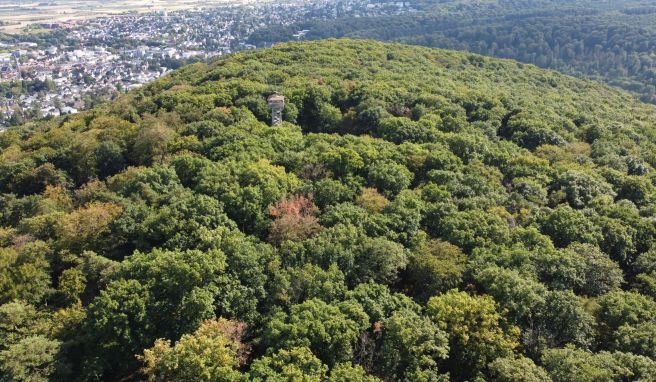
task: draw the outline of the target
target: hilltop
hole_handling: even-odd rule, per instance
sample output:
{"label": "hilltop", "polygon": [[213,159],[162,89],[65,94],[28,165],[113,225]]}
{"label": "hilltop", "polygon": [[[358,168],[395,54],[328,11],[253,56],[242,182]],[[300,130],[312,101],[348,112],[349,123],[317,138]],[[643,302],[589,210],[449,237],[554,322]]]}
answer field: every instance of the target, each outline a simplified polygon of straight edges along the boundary
{"label": "hilltop", "polygon": [[[283,44],[268,49],[243,52],[208,63],[190,65],[92,111],[10,129],[0,137],[0,371],[16,380],[31,380],[310,381],[516,381],[653,380],[656,376],[656,189],[656,107],[638,102],[626,92],[515,62],[458,52],[360,40],[345,39]],[[286,97],[282,124],[271,127],[266,98],[274,93]]]}
{"label": "hilltop", "polygon": [[259,46],[280,41],[293,41],[298,31],[304,30],[300,38],[307,39],[339,38],[343,37],[372,39],[467,51],[502,58],[509,58],[583,78],[594,79],[631,92],[645,102],[656,103],[656,83],[654,53],[656,49],[656,7],[649,1],[635,0],[596,1],[592,0],[491,0],[481,1],[459,0],[427,0],[406,2],[401,14],[352,17],[345,13],[340,17],[321,20],[311,19],[290,24],[274,23],[255,31],[249,38],[250,42]]}

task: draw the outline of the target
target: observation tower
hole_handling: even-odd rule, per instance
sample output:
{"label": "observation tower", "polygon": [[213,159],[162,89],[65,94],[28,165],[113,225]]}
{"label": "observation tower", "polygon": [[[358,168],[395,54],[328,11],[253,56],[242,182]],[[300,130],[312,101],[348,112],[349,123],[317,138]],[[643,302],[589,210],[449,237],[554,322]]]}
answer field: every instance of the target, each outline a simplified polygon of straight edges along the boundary
{"label": "observation tower", "polygon": [[285,103],[285,97],[277,94],[273,94],[267,98],[267,102],[269,107],[271,110],[272,121],[270,125],[275,126],[282,124],[282,113]]}

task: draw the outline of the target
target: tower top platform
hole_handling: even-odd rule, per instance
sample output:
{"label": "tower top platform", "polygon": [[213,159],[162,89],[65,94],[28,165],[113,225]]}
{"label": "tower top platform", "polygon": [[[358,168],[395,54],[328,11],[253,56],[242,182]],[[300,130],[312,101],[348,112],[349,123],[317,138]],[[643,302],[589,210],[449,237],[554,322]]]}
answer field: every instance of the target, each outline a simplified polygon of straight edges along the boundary
{"label": "tower top platform", "polygon": [[273,94],[267,98],[267,102],[284,102],[285,98],[284,96],[276,94]]}

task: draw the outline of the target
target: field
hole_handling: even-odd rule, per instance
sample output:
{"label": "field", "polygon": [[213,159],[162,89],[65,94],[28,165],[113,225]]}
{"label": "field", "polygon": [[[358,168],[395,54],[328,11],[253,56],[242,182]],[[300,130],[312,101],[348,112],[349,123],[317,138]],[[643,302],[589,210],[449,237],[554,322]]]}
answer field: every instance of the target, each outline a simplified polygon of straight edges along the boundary
{"label": "field", "polygon": [[129,12],[148,12],[162,10],[173,10],[190,9],[198,7],[205,7],[213,5],[235,3],[245,3],[249,0],[149,0],[145,1],[133,0],[102,1],[96,0],[68,0],[33,2],[29,2],[18,0],[0,0],[0,32],[11,33],[19,33],[31,24],[50,23],[60,23]]}

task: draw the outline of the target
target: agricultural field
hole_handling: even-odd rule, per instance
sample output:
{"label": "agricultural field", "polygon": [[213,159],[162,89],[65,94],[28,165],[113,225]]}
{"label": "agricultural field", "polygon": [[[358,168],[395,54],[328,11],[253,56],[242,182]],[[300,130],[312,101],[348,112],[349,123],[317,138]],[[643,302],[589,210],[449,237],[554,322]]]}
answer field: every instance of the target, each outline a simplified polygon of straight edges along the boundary
{"label": "agricultural field", "polygon": [[211,5],[231,3],[242,4],[251,0],[209,0],[205,1],[191,0],[149,0],[145,1],[133,0],[102,1],[96,0],[68,0],[33,2],[29,2],[18,0],[0,0],[0,32],[11,33],[18,33],[24,31],[28,27],[41,24],[65,23],[73,21],[129,12],[143,12],[179,10]]}

